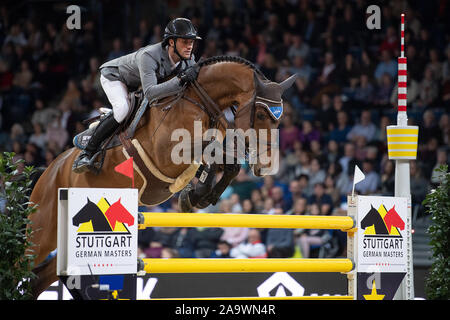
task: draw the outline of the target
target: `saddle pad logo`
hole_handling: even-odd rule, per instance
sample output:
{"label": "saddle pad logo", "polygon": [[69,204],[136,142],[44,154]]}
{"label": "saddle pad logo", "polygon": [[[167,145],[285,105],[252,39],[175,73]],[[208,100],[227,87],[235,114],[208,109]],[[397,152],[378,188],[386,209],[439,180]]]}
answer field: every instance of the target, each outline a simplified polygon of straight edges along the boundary
{"label": "saddle pad logo", "polygon": [[121,199],[118,200],[111,205],[109,203],[103,196],[96,205],[87,196],[87,202],[75,215],[72,219],[72,224],[80,227],[76,230],[78,234],[84,233],[85,234],[100,233],[131,234],[126,225],[131,226],[134,224],[134,217],[121,203]]}

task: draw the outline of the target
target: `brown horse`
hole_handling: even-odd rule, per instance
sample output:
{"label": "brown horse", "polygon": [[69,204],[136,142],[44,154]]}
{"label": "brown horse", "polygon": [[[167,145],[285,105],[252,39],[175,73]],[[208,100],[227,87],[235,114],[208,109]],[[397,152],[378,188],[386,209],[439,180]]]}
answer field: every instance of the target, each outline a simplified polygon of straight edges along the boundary
{"label": "brown horse", "polygon": [[[136,130],[134,140],[147,156],[146,161],[153,167],[152,171],[169,179],[170,188],[165,187],[166,193],[161,196],[161,186],[147,185],[146,176],[135,166],[136,172],[135,187],[139,189],[140,204],[151,205],[161,202],[183,188],[194,176],[199,166],[185,163],[174,164],[171,155],[171,150],[180,141],[172,141],[171,134],[175,129],[183,128],[194,134],[194,121],[201,121],[204,130],[208,129],[212,119],[215,127],[225,135],[225,129],[231,125],[236,129],[276,129],[279,124],[279,118],[274,118],[267,104],[278,103],[282,106],[281,98],[282,92],[294,82],[292,77],[280,84],[267,80],[257,68],[245,59],[234,57],[213,57],[198,63],[200,69],[198,78],[196,83],[185,88],[180,99],[167,98],[158,102],[157,106],[151,106],[144,115],[145,124]],[[110,187],[119,188],[130,188],[130,179],[114,171],[114,167],[128,158],[121,145],[107,150],[102,170],[97,175],[90,172],[79,174],[73,173],[71,169],[73,162],[80,152],[77,148],[72,148],[59,155],[49,166],[38,180],[32,192],[30,201],[39,205],[38,210],[31,216],[36,257],[35,261],[37,278],[33,283],[33,293],[36,297],[57,279],[55,258],[43,262],[50,252],[56,248],[57,238],[57,188],[81,187],[104,188]],[[234,126],[223,115],[223,111],[235,105]],[[271,165],[258,162],[253,167],[254,174],[261,175],[261,170]],[[260,153],[271,154],[271,147],[269,143]],[[144,185],[148,191],[143,193]]]}

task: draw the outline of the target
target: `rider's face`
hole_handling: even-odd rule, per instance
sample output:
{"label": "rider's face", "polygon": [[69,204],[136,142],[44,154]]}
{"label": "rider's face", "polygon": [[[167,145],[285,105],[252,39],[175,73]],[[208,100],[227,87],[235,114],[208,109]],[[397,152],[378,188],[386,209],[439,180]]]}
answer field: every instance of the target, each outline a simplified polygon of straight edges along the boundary
{"label": "rider's face", "polygon": [[177,38],[175,44],[178,52],[184,59],[188,59],[192,56],[191,55],[193,49],[194,41],[195,40],[191,39]]}

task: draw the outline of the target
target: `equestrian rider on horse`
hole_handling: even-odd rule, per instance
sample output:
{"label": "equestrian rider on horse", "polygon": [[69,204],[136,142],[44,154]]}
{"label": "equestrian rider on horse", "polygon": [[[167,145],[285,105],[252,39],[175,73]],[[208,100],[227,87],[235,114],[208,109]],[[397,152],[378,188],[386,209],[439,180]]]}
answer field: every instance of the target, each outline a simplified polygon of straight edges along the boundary
{"label": "equestrian rider on horse", "polygon": [[[201,39],[191,21],[184,18],[177,18],[167,23],[162,42],[146,46],[130,54],[109,61],[100,66],[101,75],[100,80],[103,88],[114,110],[102,119],[95,129],[86,147],[74,162],[72,170],[78,174],[90,170],[91,158],[95,155],[103,141],[113,134],[131,110],[128,99],[128,92],[137,90],[140,85],[148,101],[167,97],[180,90],[184,84],[194,81],[198,74],[198,69],[193,67],[195,61],[192,52],[194,41]],[[164,80],[173,75],[178,75],[168,80]]]}

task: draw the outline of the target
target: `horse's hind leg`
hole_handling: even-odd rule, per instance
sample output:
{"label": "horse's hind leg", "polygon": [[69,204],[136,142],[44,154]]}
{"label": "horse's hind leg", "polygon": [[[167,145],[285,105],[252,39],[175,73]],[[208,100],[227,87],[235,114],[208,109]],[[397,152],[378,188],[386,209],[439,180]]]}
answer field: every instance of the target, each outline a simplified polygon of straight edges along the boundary
{"label": "horse's hind leg", "polygon": [[33,269],[33,271],[37,277],[31,281],[33,299],[37,299],[40,294],[44,291],[54,282],[58,280],[56,273],[56,264],[57,260],[55,255],[50,259],[42,263]]}

